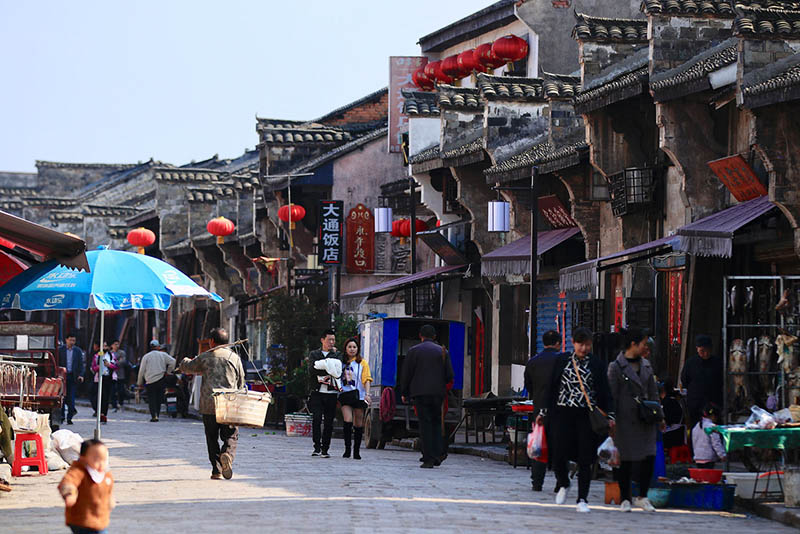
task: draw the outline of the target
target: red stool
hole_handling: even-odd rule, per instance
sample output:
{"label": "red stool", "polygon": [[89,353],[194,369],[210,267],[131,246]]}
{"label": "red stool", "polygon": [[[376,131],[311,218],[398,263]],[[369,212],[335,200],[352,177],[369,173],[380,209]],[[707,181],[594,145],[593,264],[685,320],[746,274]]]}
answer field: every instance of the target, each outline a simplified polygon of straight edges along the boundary
{"label": "red stool", "polygon": [[[43,443],[40,435],[36,433],[16,433],[14,459],[12,469],[12,476],[17,477],[21,476],[23,466],[34,466],[38,467],[39,475],[46,475],[48,470]],[[31,442],[35,442],[36,452],[35,456],[29,457],[23,457],[23,446],[25,442]]]}
{"label": "red stool", "polygon": [[687,445],[683,445],[681,446],[676,446],[669,449],[670,461],[671,464],[682,463],[692,463],[691,451]]}

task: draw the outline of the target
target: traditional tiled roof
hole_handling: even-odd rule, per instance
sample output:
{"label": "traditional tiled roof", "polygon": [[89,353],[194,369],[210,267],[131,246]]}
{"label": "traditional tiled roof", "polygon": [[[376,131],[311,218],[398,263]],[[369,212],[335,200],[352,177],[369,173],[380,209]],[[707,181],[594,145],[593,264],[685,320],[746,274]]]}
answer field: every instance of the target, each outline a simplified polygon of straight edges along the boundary
{"label": "traditional tiled roof", "polygon": [[800,52],[775,62],[745,75],[742,82],[741,93],[742,102],[745,107],[752,108],[787,101],[800,99]]}
{"label": "traditional tiled roof", "polygon": [[96,205],[87,204],[83,209],[83,214],[90,216],[108,217],[127,216],[138,213],[144,209],[132,206],[118,206]]}
{"label": "traditional tiled roof", "polygon": [[566,75],[543,72],[543,90],[546,97],[551,98],[573,98],[581,89],[581,79],[579,75]]}
{"label": "traditional tiled roof", "polygon": [[485,34],[493,29],[500,28],[518,20],[515,14],[515,6],[519,0],[500,0],[476,12],[420,38],[418,43],[423,53],[434,52],[440,52],[457,44]]}
{"label": "traditional tiled roof", "polygon": [[187,188],[186,193],[186,199],[190,202],[216,202],[216,200],[223,198],[231,198],[235,196],[236,192],[232,184],[224,184],[214,188]]}
{"label": "traditional tiled roof", "polygon": [[657,101],[666,100],[712,88],[708,79],[708,74],[732,64],[736,63],[738,38],[731,38],[701,53],[678,67],[650,76],[650,87],[653,91]]}
{"label": "traditional tiled roof", "polygon": [[559,147],[555,147],[549,142],[539,143],[507,160],[489,168],[484,171],[487,182],[508,181],[521,178],[530,175],[531,169],[534,165],[539,166],[540,173],[552,172],[579,163],[582,156],[587,153],[588,145],[582,141]]}
{"label": "traditional tiled roof", "polygon": [[0,195],[7,197],[12,196],[33,196],[37,195],[39,191],[38,188],[18,187],[2,187],[0,190]]}
{"label": "traditional tiled roof", "polygon": [[154,178],[161,181],[186,182],[214,182],[220,179],[219,171],[207,169],[176,168],[168,167],[161,167],[155,169]]}
{"label": "traditional tiled roof", "polygon": [[342,115],[347,112],[364,104],[378,101],[388,93],[388,87],[384,87],[356,100],[327,113],[312,122],[317,123],[325,123]]}
{"label": "traditional tiled roof", "polygon": [[[737,17],[735,21],[735,31],[736,35],[775,37],[773,36],[800,38],[800,11],[775,8],[771,9],[762,9],[754,7],[737,6]],[[800,2],[797,2],[798,6],[800,9]]]}
{"label": "traditional tiled roof", "polygon": [[467,143],[453,149],[441,152],[441,158],[446,166],[451,167],[455,167],[472,164],[483,160],[485,156],[483,139],[481,138]]}
{"label": "traditional tiled roof", "polygon": [[36,163],[37,168],[59,168],[82,169],[101,169],[118,170],[135,167],[140,164],[118,164],[96,163],[71,163],[37,160]]}
{"label": "traditional tiled roof", "polygon": [[649,48],[643,48],[634,54],[616,64],[609,66],[598,76],[586,83],[584,89],[575,99],[575,112],[580,113],[585,113],[628,98],[641,94],[647,87],[649,62]]}
{"label": "traditional tiled roof", "polygon": [[789,9],[800,9],[800,2],[792,0],[643,0],[641,6],[642,11],[649,15],[698,16],[712,16],[730,18],[735,17],[735,9],[745,7]]}
{"label": "traditional tiled roof", "polygon": [[82,213],[71,211],[51,211],[49,218],[51,222],[56,223],[81,222],[83,221],[84,217]]}
{"label": "traditional tiled roof", "polygon": [[530,78],[507,76],[495,76],[479,73],[477,79],[477,86],[482,96],[488,100],[544,101],[545,97],[543,87],[543,80],[538,78]]}
{"label": "traditional tiled roof", "polygon": [[438,104],[441,109],[451,109],[471,111],[481,111],[483,108],[483,103],[480,98],[480,94],[478,88],[465,88],[446,85],[438,85]]}
{"label": "traditional tiled roof", "polygon": [[339,146],[311,160],[304,162],[287,173],[288,174],[297,174],[309,172],[328,162],[343,156],[367,144],[379,139],[385,139],[388,134],[388,128],[386,127],[374,130],[368,134],[355,139],[345,144]]}
{"label": "traditional tiled roof", "polygon": [[436,93],[430,92],[403,90],[402,95],[404,99],[404,113],[409,116],[415,117],[420,116],[438,116],[440,112],[438,105],[438,97]]}
{"label": "traditional tiled roof", "polygon": [[607,41],[620,42],[643,43],[648,41],[647,31],[648,23],[646,19],[627,19],[596,17],[576,12],[575,16],[577,21],[572,33],[573,38],[580,41],[598,41],[603,42]]}
{"label": "traditional tiled roof", "polygon": [[322,143],[337,143],[346,142],[352,139],[352,134],[339,128],[327,127],[321,125],[309,124],[304,124],[301,126],[264,128],[261,131],[264,142],[271,145],[278,144],[299,144]]}
{"label": "traditional tiled roof", "polygon": [[411,164],[417,164],[428,161],[436,159],[441,157],[440,147],[437,145],[408,158]]}
{"label": "traditional tiled roof", "polygon": [[73,207],[78,205],[78,203],[75,199],[65,198],[43,197],[26,197],[22,199],[25,205],[32,207],[46,207],[50,208],[67,207]]}

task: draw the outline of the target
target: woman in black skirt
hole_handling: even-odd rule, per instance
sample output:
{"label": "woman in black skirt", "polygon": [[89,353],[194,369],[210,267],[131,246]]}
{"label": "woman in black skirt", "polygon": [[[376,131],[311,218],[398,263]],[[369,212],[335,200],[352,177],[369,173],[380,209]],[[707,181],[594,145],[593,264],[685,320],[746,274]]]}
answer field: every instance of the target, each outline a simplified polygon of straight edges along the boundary
{"label": "woman in black skirt", "polygon": [[[565,504],[570,484],[567,464],[571,459],[578,464],[578,485],[577,512],[589,512],[588,498],[593,466],[600,437],[593,431],[590,420],[590,405],[607,414],[610,402],[606,363],[600,358],[591,354],[592,344],[592,332],[585,328],[578,328],[573,333],[572,340],[574,351],[560,356],[556,362],[549,390],[546,394],[546,413],[539,416],[546,426],[549,449],[552,456],[552,467],[557,479],[556,490],[556,504]],[[613,419],[609,419],[609,425],[613,428]]]}
{"label": "woman in black skirt", "polygon": [[[369,390],[372,379],[368,362],[361,357],[359,344],[357,338],[351,338],[345,343],[344,352],[344,363],[342,375],[342,392],[338,395],[344,422],[344,433],[345,449],[343,457],[348,458],[352,455],[353,459],[360,460],[360,447],[363,435],[364,415],[369,402]],[[352,451],[351,448],[351,436],[352,438]]]}

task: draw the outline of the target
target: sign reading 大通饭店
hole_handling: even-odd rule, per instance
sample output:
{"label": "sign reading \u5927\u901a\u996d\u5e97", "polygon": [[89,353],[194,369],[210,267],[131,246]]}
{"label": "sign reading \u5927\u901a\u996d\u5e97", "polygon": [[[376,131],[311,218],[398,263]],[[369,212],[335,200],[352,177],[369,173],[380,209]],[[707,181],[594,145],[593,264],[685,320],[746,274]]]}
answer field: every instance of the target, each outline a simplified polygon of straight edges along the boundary
{"label": "sign reading \u5927\u901a\u996d\u5e97", "polygon": [[343,202],[335,200],[321,200],[319,207],[319,215],[318,256],[320,264],[331,265],[336,265],[341,264],[342,248],[342,242]]}

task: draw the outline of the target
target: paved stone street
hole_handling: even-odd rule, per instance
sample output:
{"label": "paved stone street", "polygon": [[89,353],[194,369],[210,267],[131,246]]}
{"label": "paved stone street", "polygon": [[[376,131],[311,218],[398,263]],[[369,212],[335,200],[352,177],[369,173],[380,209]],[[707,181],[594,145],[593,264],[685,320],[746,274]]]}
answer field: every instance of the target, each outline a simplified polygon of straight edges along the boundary
{"label": "paved stone street", "polygon": [[[342,441],[334,441],[331,460],[310,458],[310,438],[288,438],[279,433],[242,429],[233,481],[211,481],[200,421],[163,419],[159,424],[149,423],[145,415],[120,411],[102,430],[109,445],[118,507],[112,512],[111,533],[140,533],[154,527],[163,532],[215,533],[224,531],[327,532],[537,532],[649,532],[712,533],[795,532],[791,528],[762,519],[742,515],[667,510],[652,514],[636,512],[624,516],[611,507],[603,506],[601,483],[593,488],[591,500],[595,508],[588,516],[576,514],[573,505],[560,507],[553,504],[552,495],[531,493],[526,470],[471,456],[452,455],[439,470],[422,470],[417,467],[418,453],[406,450],[365,451],[362,462],[341,459]],[[0,495],[0,516],[4,517],[3,532],[11,534],[67,532],[63,524],[63,505],[55,487],[64,472],[56,472],[44,477],[31,476],[15,480],[13,493]],[[80,415],[71,429],[85,436],[91,436],[91,420]]]}

